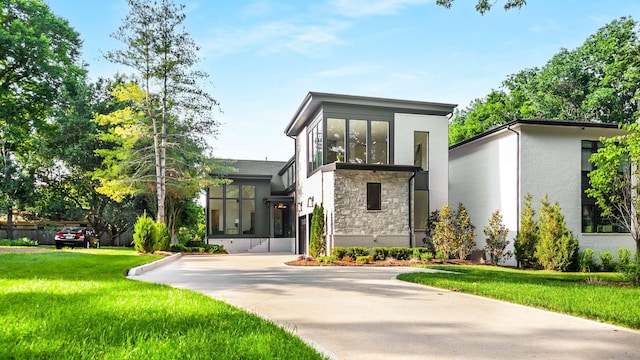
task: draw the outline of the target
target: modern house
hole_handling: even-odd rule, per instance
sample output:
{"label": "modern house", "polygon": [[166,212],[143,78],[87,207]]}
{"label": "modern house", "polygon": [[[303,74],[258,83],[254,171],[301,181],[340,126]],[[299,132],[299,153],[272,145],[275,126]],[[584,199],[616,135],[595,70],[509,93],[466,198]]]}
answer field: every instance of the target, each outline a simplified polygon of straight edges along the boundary
{"label": "modern house", "polygon": [[437,103],[309,92],[285,129],[285,134],[295,140],[296,207],[297,223],[297,253],[307,253],[313,205],[322,204],[325,208],[327,249],[337,246],[413,246],[421,243],[429,212],[446,204],[448,200],[448,153],[447,148],[448,120],[456,105]]}
{"label": "modern house", "polygon": [[614,124],[585,123],[542,120],[517,120],[504,125],[452,146],[449,152],[449,203],[455,205],[461,202],[465,205],[476,228],[478,249],[486,246],[483,230],[493,212],[499,208],[503,216],[503,222],[510,230],[508,238],[511,242],[509,246],[513,252],[513,241],[519,227],[519,217],[526,194],[532,194],[534,209],[539,209],[542,197],[547,193],[551,202],[558,201],[564,215],[567,227],[578,237],[581,249],[592,248],[595,252],[610,251],[614,253],[619,248],[626,247],[633,249],[635,245],[629,234],[621,227],[601,215],[593,199],[587,197],[583,191],[589,187],[587,175],[592,167],[588,160],[591,154],[597,150],[599,138],[620,135],[626,133]]}
{"label": "modern house", "polygon": [[295,141],[295,154],[289,162],[241,161],[231,164],[239,171],[227,174],[215,174],[232,180],[231,184],[209,189],[207,208],[208,242],[222,244],[229,251],[290,251],[300,254],[307,253],[312,212],[315,205],[323,204],[325,211],[328,250],[334,246],[421,246],[430,210],[439,208],[448,202],[448,120],[456,105],[439,103],[309,92],[286,127],[285,134]]}

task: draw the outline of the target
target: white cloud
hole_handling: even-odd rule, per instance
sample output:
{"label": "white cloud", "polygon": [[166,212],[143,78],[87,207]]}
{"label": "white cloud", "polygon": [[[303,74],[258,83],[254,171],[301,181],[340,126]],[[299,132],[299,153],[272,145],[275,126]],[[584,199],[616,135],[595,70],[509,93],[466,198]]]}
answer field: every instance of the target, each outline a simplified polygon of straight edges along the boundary
{"label": "white cloud", "polygon": [[411,6],[425,4],[431,2],[431,0],[331,0],[329,5],[335,8],[335,12],[347,17],[361,17],[381,15],[390,15],[395,14],[404,9]]}
{"label": "white cloud", "polygon": [[208,57],[218,57],[234,53],[240,53],[249,51],[264,55],[265,54],[288,51],[310,56],[316,56],[336,46],[344,44],[339,35],[349,27],[349,23],[335,21],[324,24],[314,25],[302,25],[292,22],[280,21],[258,24],[250,28],[230,27],[215,30],[204,39],[198,39],[197,43],[201,44],[203,54]]}

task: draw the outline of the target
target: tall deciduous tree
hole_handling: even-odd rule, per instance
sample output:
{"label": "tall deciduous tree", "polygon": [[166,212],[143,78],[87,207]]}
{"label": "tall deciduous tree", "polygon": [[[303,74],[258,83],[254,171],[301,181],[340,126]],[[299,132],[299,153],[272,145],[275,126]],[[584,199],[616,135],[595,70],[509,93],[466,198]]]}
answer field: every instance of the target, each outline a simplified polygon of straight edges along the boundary
{"label": "tall deciduous tree", "polygon": [[611,218],[617,223],[628,229],[636,245],[636,256],[640,259],[640,126],[637,122],[632,124],[624,125],[623,128],[628,131],[627,135],[600,139],[604,146],[591,156],[590,160],[594,165],[594,169],[589,174],[590,188],[586,191],[587,195],[595,199],[597,204],[602,211],[602,215]]}
{"label": "tall deciduous tree", "polygon": [[18,205],[18,195],[32,176],[27,174],[26,170],[34,167],[30,162],[34,157],[29,153],[37,144],[36,138],[51,129],[47,121],[55,108],[62,106],[65,99],[58,96],[59,92],[83,72],[76,63],[81,42],[78,35],[67,21],[52,14],[46,4],[36,0],[5,0],[0,3],[0,146],[2,153],[0,191],[0,198],[10,220],[14,206]]}
{"label": "tall deciduous tree", "polygon": [[[218,124],[212,114],[219,104],[215,99],[200,87],[200,82],[207,78],[207,74],[194,69],[198,61],[197,54],[198,49],[191,37],[183,28],[185,17],[183,5],[177,6],[168,0],[128,0],[130,11],[113,37],[124,44],[124,49],[110,51],[106,57],[113,62],[133,68],[137,73],[138,80],[144,94],[142,101],[144,116],[150,119],[154,153],[155,182],[157,205],[157,221],[166,222],[166,213],[165,204],[167,192],[167,149],[175,145],[177,137],[200,138],[207,134],[214,134]],[[180,133],[169,132],[180,129]]]}

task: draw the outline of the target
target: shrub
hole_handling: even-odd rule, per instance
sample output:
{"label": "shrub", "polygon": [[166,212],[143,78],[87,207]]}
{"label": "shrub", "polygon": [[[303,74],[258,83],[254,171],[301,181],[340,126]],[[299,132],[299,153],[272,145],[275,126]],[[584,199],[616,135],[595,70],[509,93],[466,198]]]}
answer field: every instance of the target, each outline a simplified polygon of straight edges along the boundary
{"label": "shrub", "polygon": [[374,259],[378,261],[382,261],[386,259],[389,255],[389,251],[388,248],[384,247],[375,247],[371,249],[373,256]]}
{"label": "shrub", "polygon": [[423,261],[428,261],[426,262],[433,260],[434,257],[432,253],[430,252],[425,252],[420,254],[420,260]]}
{"label": "shrub", "polygon": [[448,259],[448,255],[446,253],[439,251],[438,253],[437,251],[435,258],[439,260],[446,260]]}
{"label": "shrub", "polygon": [[548,202],[548,197],[546,194],[542,200],[539,218],[539,240],[536,246],[535,256],[543,267],[547,270],[567,271],[573,266],[577,259],[578,243],[577,239],[571,232],[567,230],[563,215],[557,201],[552,205]]}
{"label": "shrub", "polygon": [[640,286],[640,263],[637,259],[635,262],[631,262],[627,264],[620,264],[620,270],[623,276],[623,278],[633,286]]}
{"label": "shrub", "polygon": [[630,263],[631,261],[631,253],[629,249],[627,248],[621,248],[617,250],[618,261],[618,265],[625,264],[625,265]]}
{"label": "shrub", "polygon": [[403,247],[392,247],[390,248],[389,249],[389,256],[397,260],[409,260],[413,253],[413,251],[411,248]]}
{"label": "shrub", "polygon": [[412,249],[412,256],[410,257],[417,259],[421,259],[423,253],[424,254],[430,254],[432,259],[433,257],[433,253],[428,248],[424,247],[417,247]]}
{"label": "shrub", "polygon": [[585,250],[579,253],[579,258],[578,265],[579,271],[584,272],[597,271],[598,267],[595,258],[595,254],[593,250],[587,247]]}
{"label": "shrub", "polygon": [[369,255],[365,255],[367,256],[357,256],[356,259],[356,264],[358,264],[362,265],[367,264],[373,261],[373,256]]}
{"label": "shrub", "polygon": [[180,243],[175,243],[177,244],[170,244],[169,249],[169,251],[174,252],[190,252],[190,251],[185,245]]}
{"label": "shrub", "polygon": [[326,250],[326,245],[324,211],[322,204],[320,205],[315,205],[312,216],[311,233],[310,237],[309,250],[309,255],[315,258],[316,257],[321,254],[325,254]]}
{"label": "shrub", "polygon": [[0,239],[0,246],[38,246],[38,242],[37,241],[26,238],[20,238],[18,239]]}
{"label": "shrub", "polygon": [[603,271],[614,271],[616,267],[616,263],[615,263],[613,255],[608,251],[607,251],[600,253],[600,255],[599,255],[602,268]]}
{"label": "shrub", "polygon": [[347,252],[346,248],[344,247],[334,247],[331,249],[331,253],[330,255],[334,257],[338,260],[341,260],[346,256]]}
{"label": "shrub", "polygon": [[359,256],[366,256],[370,255],[370,251],[369,248],[363,247],[347,247],[346,250],[346,255],[352,258],[352,259],[356,259]]}
{"label": "shrub", "polygon": [[216,244],[205,244],[204,247],[205,251],[209,253],[226,254],[227,252],[222,245]]}
{"label": "shrub", "polygon": [[170,241],[170,236],[168,228],[165,223],[156,222],[155,225],[156,228],[154,233],[156,237],[154,242],[155,242],[154,250],[159,250],[164,251],[169,249]]}
{"label": "shrub", "polygon": [[538,225],[535,219],[535,212],[531,206],[532,196],[528,193],[525,197],[524,207],[521,212],[520,228],[514,241],[515,257],[519,266],[525,268],[533,268],[537,267],[538,262],[535,256],[535,251],[539,238],[538,229]]}
{"label": "shrub", "polygon": [[347,255],[342,258],[343,263],[344,262],[349,263],[353,262],[353,258],[351,256]]}
{"label": "shrub", "polygon": [[463,204],[459,203],[457,212],[455,218],[455,222],[457,233],[456,249],[459,259],[464,259],[472,252],[476,245],[476,238],[475,227],[471,221],[467,211]]}
{"label": "shrub", "polygon": [[147,216],[146,211],[138,218],[134,226],[133,239],[135,250],[142,253],[150,253],[154,251],[155,247],[155,243],[156,235],[155,236],[156,229],[155,222],[152,218]]}
{"label": "shrub", "polygon": [[438,221],[435,226],[433,239],[433,243],[437,253],[441,253],[446,258],[456,250],[456,244],[458,236],[451,208],[449,205],[445,205],[441,209],[438,216]]}
{"label": "shrub", "polygon": [[489,254],[491,263],[495,265],[499,263],[504,258],[511,258],[511,252],[505,252],[505,249],[510,242],[506,238],[509,231],[502,222],[502,216],[499,210],[496,210],[491,216],[488,225],[484,227],[484,233],[486,236],[486,244],[485,249]]}
{"label": "shrub", "polygon": [[319,262],[325,264],[331,264],[337,259],[333,256],[319,256],[315,259]]}

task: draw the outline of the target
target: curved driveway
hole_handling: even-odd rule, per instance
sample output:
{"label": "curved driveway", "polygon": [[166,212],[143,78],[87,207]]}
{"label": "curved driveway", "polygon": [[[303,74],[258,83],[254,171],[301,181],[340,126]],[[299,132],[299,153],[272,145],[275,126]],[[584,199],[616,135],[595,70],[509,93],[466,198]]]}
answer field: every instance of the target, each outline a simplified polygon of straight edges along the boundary
{"label": "curved driveway", "polygon": [[568,316],[439,289],[403,282],[395,279],[396,274],[420,270],[411,268],[350,267],[289,267],[282,263],[295,259],[296,255],[227,255],[223,256],[188,256],[133,278],[198,291],[260,315],[284,326],[332,357],[338,359],[610,359],[640,359],[640,332]]}

